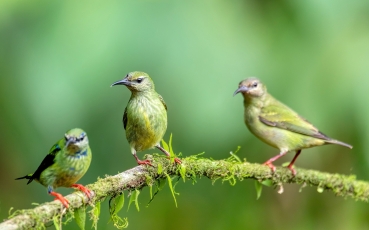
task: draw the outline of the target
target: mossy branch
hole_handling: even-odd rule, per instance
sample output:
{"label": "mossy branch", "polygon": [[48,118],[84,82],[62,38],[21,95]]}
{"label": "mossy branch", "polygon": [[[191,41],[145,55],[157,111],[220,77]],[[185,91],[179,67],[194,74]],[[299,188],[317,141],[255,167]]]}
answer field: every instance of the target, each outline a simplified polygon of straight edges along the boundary
{"label": "mossy branch", "polygon": [[[203,158],[199,159],[194,156],[182,159],[182,163],[179,167],[160,155],[146,155],[152,160],[154,167],[138,166],[113,176],[108,176],[103,179],[99,179],[94,183],[87,186],[94,193],[90,201],[80,192],[76,192],[66,196],[70,203],[70,209],[75,209],[81,207],[86,203],[92,206],[108,197],[114,197],[119,195],[123,190],[138,190],[146,186],[154,184],[154,180],[165,179],[167,175],[174,176],[181,176],[189,179],[198,177],[205,176],[212,180],[220,179],[234,184],[236,180],[251,179],[262,181],[269,180],[272,184],[281,186],[285,183],[292,183],[301,184],[318,187],[320,191],[325,190],[331,190],[335,195],[345,197],[351,197],[357,200],[368,201],[369,195],[369,182],[356,180],[355,176],[346,176],[338,174],[330,174],[311,170],[297,169],[298,172],[296,176],[292,176],[290,171],[286,168],[278,167],[274,175],[268,167],[258,164],[254,164],[246,162],[239,162],[233,158],[225,160],[215,160]],[[52,221],[59,217],[64,215],[66,212],[59,201],[55,201],[42,204],[32,209],[16,211],[17,215],[11,217],[0,224],[0,229],[27,229],[40,227],[40,223],[44,224]]]}

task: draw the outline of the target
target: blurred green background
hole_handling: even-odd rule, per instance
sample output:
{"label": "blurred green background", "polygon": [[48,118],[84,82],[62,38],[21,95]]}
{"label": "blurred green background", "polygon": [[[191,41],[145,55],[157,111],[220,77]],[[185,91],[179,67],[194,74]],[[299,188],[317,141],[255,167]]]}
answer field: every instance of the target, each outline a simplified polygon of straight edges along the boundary
{"label": "blurred green background", "polygon": [[[258,1],[93,1],[86,2],[2,0],[0,4],[0,187],[0,219],[7,218],[10,207],[17,209],[32,208],[31,202],[40,203],[53,200],[37,182],[26,186],[26,181],[15,181],[14,178],[33,172],[42,160],[51,146],[70,128],[79,127],[87,130],[93,153],[93,159],[89,171],[79,182],[88,184],[107,174],[115,174],[135,166],[122,126],[122,113],[131,93],[125,87],[109,88],[110,84],[124,77],[129,72],[137,70],[148,72],[155,82],[157,91],[163,96],[168,106],[168,127],[165,140],[172,132],[174,149],[186,156],[206,151],[205,156],[220,159],[229,157],[229,152],[242,145],[239,156],[251,162],[263,162],[279,152],[250,134],[243,122],[242,95],[232,96],[240,81],[249,76],[257,76],[268,86],[269,92],[308,119],[328,135],[353,145],[353,150],[333,145],[305,150],[297,161],[296,166],[334,173],[355,174],[362,180],[369,180],[369,109],[368,105],[369,75],[369,0],[341,1],[274,1],[270,0]],[[369,229],[368,204],[338,197],[329,192],[318,193],[315,188],[308,187],[299,192],[300,185],[285,185],[284,194],[278,194],[276,189],[264,188],[262,197],[257,201],[253,180],[245,180],[233,186],[217,181],[213,186],[210,180],[202,178],[194,185],[190,182],[177,184],[176,190],[180,193],[177,209],[168,188],[158,194],[148,208],[149,194],[146,187],[140,195],[140,213],[132,208],[127,212],[125,207],[120,216],[129,218],[129,229]],[[102,207],[99,229],[115,229],[109,221],[107,200]],[[292,159],[292,152],[275,164],[279,165]],[[66,196],[73,189],[57,189]],[[63,229],[77,229],[73,221]],[[158,152],[153,150],[144,153]]]}

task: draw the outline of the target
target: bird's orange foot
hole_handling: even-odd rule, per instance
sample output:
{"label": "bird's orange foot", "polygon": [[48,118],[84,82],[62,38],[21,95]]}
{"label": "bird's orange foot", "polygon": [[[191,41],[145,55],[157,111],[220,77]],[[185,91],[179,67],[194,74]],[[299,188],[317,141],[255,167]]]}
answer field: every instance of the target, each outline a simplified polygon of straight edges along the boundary
{"label": "bird's orange foot", "polygon": [[290,164],[290,165],[287,166],[287,167],[291,172],[293,176],[296,176],[297,172],[293,167],[294,166]]}
{"label": "bird's orange foot", "polygon": [[[160,150],[166,155],[168,159],[171,159],[171,156],[169,152],[168,152],[163,148],[159,145],[155,146]],[[174,159],[175,163],[180,164],[182,163],[180,159],[176,157]]]}
{"label": "bird's orange foot", "polygon": [[81,191],[86,194],[86,195],[90,200],[91,196],[91,191],[87,188],[80,184],[73,184],[71,187],[75,188]]}
{"label": "bird's orange foot", "polygon": [[271,170],[273,174],[276,170],[276,167],[271,163],[273,162],[268,161],[263,164],[264,165],[265,165],[269,167]]}
{"label": "bird's orange foot", "polygon": [[175,156],[174,160],[177,164],[181,164],[182,163],[180,159],[176,157]]}
{"label": "bird's orange foot", "polygon": [[[174,161],[175,163],[180,164],[182,163],[180,159],[176,157],[175,156]],[[167,156],[168,159],[171,159],[170,156]]]}
{"label": "bird's orange foot", "polygon": [[60,194],[52,191],[53,192],[48,193],[56,198],[55,199],[55,200],[59,200],[64,206],[66,208],[70,207],[69,206],[69,201],[64,197]]}
{"label": "bird's orange foot", "polygon": [[150,160],[141,160],[137,159],[137,163],[140,165],[147,165],[154,166],[152,165]]}

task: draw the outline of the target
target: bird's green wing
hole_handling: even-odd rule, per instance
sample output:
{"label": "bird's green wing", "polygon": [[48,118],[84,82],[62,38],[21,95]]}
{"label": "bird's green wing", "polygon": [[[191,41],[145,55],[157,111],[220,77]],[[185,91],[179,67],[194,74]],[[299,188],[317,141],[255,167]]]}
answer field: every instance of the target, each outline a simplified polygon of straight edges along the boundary
{"label": "bird's green wing", "polygon": [[55,157],[57,153],[61,151],[61,149],[59,142],[52,146],[52,147],[49,152],[43,160],[37,169],[33,174],[31,179],[39,179],[40,176],[43,171],[49,167],[54,164]]}
{"label": "bird's green wing", "polygon": [[167,111],[167,106],[163,98],[159,93],[158,96],[160,100],[164,106]]}
{"label": "bird's green wing", "polygon": [[124,112],[123,119],[123,124],[125,130],[126,128],[128,119],[127,114],[127,107],[126,107]]}
{"label": "bird's green wing", "polygon": [[276,105],[269,105],[262,108],[259,116],[259,120],[266,125],[275,127],[291,131],[297,133],[325,140],[330,140],[330,138],[321,132],[309,122],[305,119],[300,116],[295,112],[286,106],[282,104],[278,104]]}

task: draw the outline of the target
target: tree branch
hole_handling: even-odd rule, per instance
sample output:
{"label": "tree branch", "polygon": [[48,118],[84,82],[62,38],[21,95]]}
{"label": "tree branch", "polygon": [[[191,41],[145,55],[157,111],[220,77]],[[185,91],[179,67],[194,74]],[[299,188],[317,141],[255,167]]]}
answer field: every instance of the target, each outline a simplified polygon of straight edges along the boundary
{"label": "tree branch", "polygon": [[[212,180],[222,179],[224,181],[229,181],[233,184],[236,180],[251,179],[261,181],[270,180],[273,185],[281,186],[285,183],[294,183],[319,187],[319,191],[328,190],[332,191],[335,195],[345,197],[351,197],[357,200],[368,201],[369,195],[369,182],[356,180],[355,175],[347,176],[336,174],[330,174],[311,170],[297,169],[297,176],[292,176],[290,171],[286,168],[278,167],[274,175],[268,167],[258,164],[254,164],[246,162],[239,162],[232,158],[225,160],[212,160],[203,158],[199,159],[195,156],[183,158],[180,166],[172,163],[167,159],[159,155],[146,155],[153,163],[154,167],[138,166],[116,175],[107,177],[87,186],[94,194],[89,202],[85,195],[80,192],[76,192],[71,194],[66,197],[70,203],[70,209],[75,209],[81,207],[86,203],[92,206],[108,197],[115,197],[125,190],[137,190],[149,185],[151,186],[157,180],[166,178],[166,175],[175,176],[181,176],[188,179],[205,176]],[[16,215],[1,223],[0,224],[0,229],[26,229],[40,227],[40,223],[44,224],[52,221],[55,216],[63,215],[66,213],[59,200],[42,204],[32,209],[22,210],[16,211]]]}

